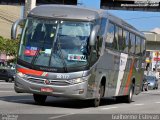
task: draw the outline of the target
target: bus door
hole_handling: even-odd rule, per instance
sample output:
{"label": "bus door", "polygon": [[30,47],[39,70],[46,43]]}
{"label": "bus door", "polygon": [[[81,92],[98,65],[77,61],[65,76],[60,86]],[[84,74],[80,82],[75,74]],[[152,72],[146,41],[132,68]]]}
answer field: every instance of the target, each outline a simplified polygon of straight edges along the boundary
{"label": "bus door", "polygon": [[108,83],[107,88],[108,86],[107,96],[114,96],[116,91],[117,80],[119,71],[120,55],[119,51],[117,50],[119,50],[118,41],[117,35],[116,35],[117,33],[115,25],[109,22],[107,32],[106,45],[105,43],[106,51],[106,55],[107,61],[105,62],[107,62],[106,66],[107,71],[106,75],[108,80]]}
{"label": "bus door", "polygon": [[144,69],[142,68],[143,66],[142,67],[143,60],[141,52],[141,41],[140,37],[137,37],[136,35],[136,45],[135,56],[136,54],[134,67],[135,73],[135,81],[136,79],[135,84],[135,94],[137,94],[141,91],[141,87],[143,79],[143,77]]}

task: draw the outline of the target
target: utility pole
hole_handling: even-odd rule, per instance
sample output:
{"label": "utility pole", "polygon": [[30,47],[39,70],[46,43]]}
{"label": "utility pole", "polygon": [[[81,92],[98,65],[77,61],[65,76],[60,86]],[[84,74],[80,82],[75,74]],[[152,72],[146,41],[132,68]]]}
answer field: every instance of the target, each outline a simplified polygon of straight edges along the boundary
{"label": "utility pole", "polygon": [[25,5],[24,16],[26,17],[30,11],[31,10],[36,6],[36,0],[25,0]]}

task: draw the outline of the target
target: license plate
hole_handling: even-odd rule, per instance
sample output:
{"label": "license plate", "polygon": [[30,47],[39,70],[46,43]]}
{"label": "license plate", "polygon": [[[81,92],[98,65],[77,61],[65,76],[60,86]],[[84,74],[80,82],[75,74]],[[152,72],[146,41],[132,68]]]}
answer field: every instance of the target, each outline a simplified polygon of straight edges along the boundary
{"label": "license plate", "polygon": [[53,89],[51,88],[41,88],[40,91],[43,92],[53,92]]}

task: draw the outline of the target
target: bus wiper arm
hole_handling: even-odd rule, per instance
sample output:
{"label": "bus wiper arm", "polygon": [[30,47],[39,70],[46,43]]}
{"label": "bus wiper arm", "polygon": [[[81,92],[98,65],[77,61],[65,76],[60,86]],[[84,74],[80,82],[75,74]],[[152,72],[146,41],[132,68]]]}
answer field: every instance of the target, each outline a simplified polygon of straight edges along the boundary
{"label": "bus wiper arm", "polygon": [[36,53],[31,62],[31,64],[34,64],[40,53],[40,50],[37,50]]}
{"label": "bus wiper arm", "polygon": [[65,61],[64,56],[62,52],[60,42],[59,35],[57,36],[58,46],[57,44],[58,49],[60,52],[60,56],[62,60],[63,64],[64,71],[67,72],[68,71],[67,66]]}

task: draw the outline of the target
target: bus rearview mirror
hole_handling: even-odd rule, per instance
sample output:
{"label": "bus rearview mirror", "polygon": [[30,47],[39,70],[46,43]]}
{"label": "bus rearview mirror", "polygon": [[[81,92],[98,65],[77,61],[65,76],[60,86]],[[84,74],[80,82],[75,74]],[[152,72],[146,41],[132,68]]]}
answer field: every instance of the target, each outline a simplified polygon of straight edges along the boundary
{"label": "bus rearview mirror", "polygon": [[19,19],[13,23],[11,30],[11,39],[15,40],[16,38],[17,40],[17,30],[19,25],[21,29],[24,25],[25,19]]}
{"label": "bus rearview mirror", "polygon": [[97,34],[100,26],[98,25],[96,25],[92,30],[91,32],[89,44],[91,45],[89,46],[94,46],[95,44]]}

